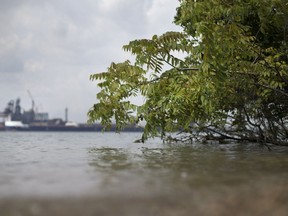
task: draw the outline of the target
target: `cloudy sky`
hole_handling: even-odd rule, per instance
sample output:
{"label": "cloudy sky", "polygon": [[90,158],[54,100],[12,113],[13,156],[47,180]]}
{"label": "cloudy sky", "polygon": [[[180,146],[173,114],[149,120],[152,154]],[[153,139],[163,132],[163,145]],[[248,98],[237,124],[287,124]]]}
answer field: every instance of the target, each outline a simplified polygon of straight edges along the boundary
{"label": "cloudy sky", "polygon": [[0,0],[0,93],[0,111],[4,110],[8,102],[13,99],[21,98],[21,104],[24,110],[29,110],[31,106],[31,100],[28,93],[30,91],[35,101],[38,112],[48,112],[51,118],[59,117],[64,119],[64,111],[67,106],[69,110],[69,120],[79,122],[86,122],[88,109],[96,102],[97,87],[95,83],[89,81],[89,74],[105,71],[112,61],[117,62],[133,58],[122,50],[123,45],[134,39],[149,38],[155,34],[160,34],[172,30],[180,30],[172,23],[176,8],[179,4],[179,0],[51,0]]}

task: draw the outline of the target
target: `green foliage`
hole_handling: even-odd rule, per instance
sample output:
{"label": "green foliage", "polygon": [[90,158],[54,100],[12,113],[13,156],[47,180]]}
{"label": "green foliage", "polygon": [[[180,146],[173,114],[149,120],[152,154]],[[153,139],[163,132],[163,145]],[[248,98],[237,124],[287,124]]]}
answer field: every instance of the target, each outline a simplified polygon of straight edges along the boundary
{"label": "green foliage", "polygon": [[97,98],[100,102],[96,104],[95,103],[92,109],[88,113],[90,123],[91,122],[100,119],[102,124],[109,128],[111,125],[113,116],[115,118],[117,125],[117,129],[120,129],[127,124],[135,123],[135,119],[130,114],[134,112],[137,108],[137,106],[131,103],[128,99],[132,96],[136,96],[139,90],[138,87],[142,83],[146,82],[145,71],[139,67],[131,65],[129,61],[124,62],[116,64],[112,62],[109,68],[108,67],[108,72],[105,72],[91,75],[89,80],[105,80],[102,82],[98,83],[98,86],[103,89],[97,94]]}
{"label": "green foliage", "polygon": [[[112,63],[106,72],[91,75],[91,80],[99,80],[98,86],[102,89],[97,95],[98,102],[88,112],[90,122],[100,120],[103,125],[109,126],[114,118],[119,129],[129,124],[144,120],[146,124],[142,140],[161,134],[163,139],[167,132],[182,131],[187,132],[192,136],[196,130],[196,135],[203,134],[207,137],[220,137],[241,140],[269,142],[276,144],[287,144],[288,125],[288,49],[287,45],[288,35],[288,4],[286,0],[266,0],[262,2],[255,0],[207,0],[203,1],[183,0],[178,8],[175,18],[175,23],[183,27],[183,32],[168,32],[159,36],[155,35],[150,39],[133,40],[122,48],[135,56],[135,63],[125,62],[116,64]],[[140,94],[145,98],[145,102],[141,105],[130,104],[129,98]]]}

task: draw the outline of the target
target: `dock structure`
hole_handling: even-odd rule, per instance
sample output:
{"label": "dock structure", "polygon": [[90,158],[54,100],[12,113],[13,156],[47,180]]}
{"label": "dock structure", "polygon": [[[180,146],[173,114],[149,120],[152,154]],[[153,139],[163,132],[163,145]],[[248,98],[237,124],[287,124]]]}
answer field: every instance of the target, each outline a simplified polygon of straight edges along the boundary
{"label": "dock structure", "polygon": [[[104,127],[98,123],[95,124],[79,123],[68,121],[68,108],[65,109],[65,119],[59,118],[49,119],[49,113],[40,113],[34,110],[34,100],[32,100],[32,107],[30,110],[26,111],[21,107],[19,98],[16,100],[11,100],[8,104],[4,111],[5,112],[0,112],[0,131],[60,131],[83,132],[87,131],[88,132],[103,131]],[[120,131],[135,132],[143,131],[143,128],[136,125],[132,124]],[[116,125],[112,124],[109,131],[117,131]]]}

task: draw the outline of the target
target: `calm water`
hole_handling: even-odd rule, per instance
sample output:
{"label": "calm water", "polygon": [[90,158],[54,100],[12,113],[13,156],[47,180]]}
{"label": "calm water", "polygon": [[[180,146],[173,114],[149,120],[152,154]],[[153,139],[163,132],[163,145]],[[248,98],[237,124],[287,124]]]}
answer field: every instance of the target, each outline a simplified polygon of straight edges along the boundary
{"label": "calm water", "polygon": [[142,196],[160,195],[182,193],[188,193],[197,189],[206,188],[210,190],[221,187],[241,187],[247,185],[260,184],[279,185],[288,185],[288,148],[274,147],[272,151],[268,151],[267,148],[254,144],[231,144],[187,145],[163,144],[159,139],[151,140],[144,144],[134,143],[132,142],[140,137],[140,133],[124,133],[120,134],[110,133],[53,133],[47,132],[41,133],[31,132],[0,132],[0,198],[15,197],[67,197],[104,196],[116,194],[124,195],[135,194]]}

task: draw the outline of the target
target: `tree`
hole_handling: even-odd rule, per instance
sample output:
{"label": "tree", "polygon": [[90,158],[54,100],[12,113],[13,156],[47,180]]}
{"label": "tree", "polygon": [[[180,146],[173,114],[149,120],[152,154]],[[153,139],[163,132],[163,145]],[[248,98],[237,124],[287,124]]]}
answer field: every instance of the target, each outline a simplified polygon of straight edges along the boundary
{"label": "tree", "polygon": [[[149,137],[160,134],[163,139],[172,138],[167,132],[182,132],[181,136],[173,137],[173,140],[190,141],[197,139],[232,139],[242,141],[247,141],[288,145],[288,49],[287,45],[288,35],[288,4],[286,0],[268,0],[261,2],[254,0],[204,0],[206,1],[182,0],[175,16],[175,23],[183,27],[183,32],[167,32],[160,36],[155,35],[150,39],[135,40],[124,46],[124,50],[130,52],[135,55],[135,64],[128,61],[121,63],[112,63],[106,72],[91,75],[91,80],[99,80],[98,86],[102,89],[97,95],[98,101],[88,112],[90,123],[100,119],[102,124],[109,127],[114,117],[119,129],[144,119],[146,123],[142,139],[143,141]],[[131,103],[128,98],[140,94],[145,98],[145,104],[138,106]]]}

